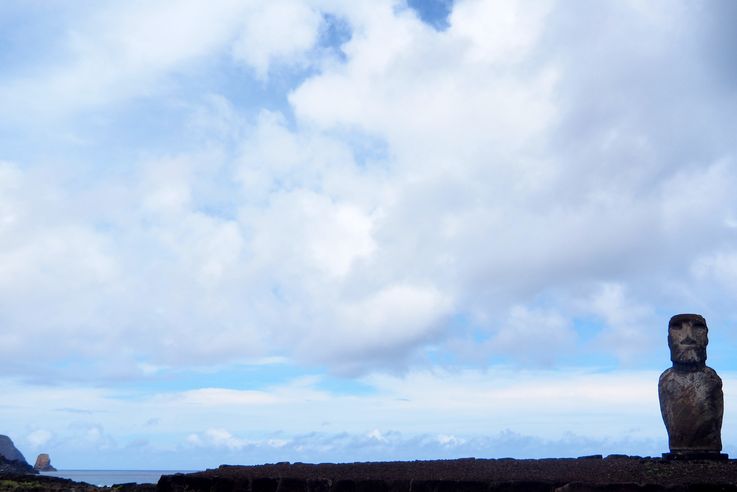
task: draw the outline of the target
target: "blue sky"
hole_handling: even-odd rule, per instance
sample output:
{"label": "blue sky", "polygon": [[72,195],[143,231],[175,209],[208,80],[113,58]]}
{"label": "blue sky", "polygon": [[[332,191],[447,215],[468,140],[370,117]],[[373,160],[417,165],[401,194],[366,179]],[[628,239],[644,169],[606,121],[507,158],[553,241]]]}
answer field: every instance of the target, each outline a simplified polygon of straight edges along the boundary
{"label": "blue sky", "polygon": [[228,463],[478,457],[534,457],[616,453],[656,455],[667,447],[657,401],[657,375],[670,364],[665,338],[668,317],[679,312],[701,312],[710,326],[709,364],[723,376],[726,404],[724,449],[737,454],[737,330],[737,194],[737,84],[733,47],[735,11],[733,2],[583,1],[224,0],[183,2],[2,2],[0,19],[0,422],[29,460],[47,451],[58,468],[203,468]]}

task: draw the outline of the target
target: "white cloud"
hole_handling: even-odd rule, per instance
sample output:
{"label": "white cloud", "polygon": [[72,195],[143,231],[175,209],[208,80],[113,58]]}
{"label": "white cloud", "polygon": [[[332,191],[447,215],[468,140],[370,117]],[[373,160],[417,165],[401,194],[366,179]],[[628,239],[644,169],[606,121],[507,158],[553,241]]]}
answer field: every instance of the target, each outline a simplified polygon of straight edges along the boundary
{"label": "white cloud", "polygon": [[521,59],[535,46],[544,27],[544,22],[553,5],[553,1],[515,1],[511,2],[497,1],[462,0],[455,4],[449,20],[451,27],[449,36],[468,42],[468,58],[476,62],[481,61],[488,63],[500,63],[504,64]]}
{"label": "white cloud", "polygon": [[275,0],[254,4],[252,14],[245,17],[245,21],[233,46],[233,55],[253,68],[259,79],[265,79],[273,62],[287,63],[304,62],[304,56],[317,42],[322,18],[319,11],[304,2],[296,0]]}
{"label": "white cloud", "polygon": [[551,364],[562,354],[570,351],[576,344],[577,335],[570,322],[558,313],[539,311],[532,311],[522,306],[515,306],[510,310],[509,317],[496,333],[490,343],[492,350],[497,353],[518,358],[523,364]]}
{"label": "white cloud", "polygon": [[466,442],[465,440],[452,435],[441,434],[437,436],[437,440],[441,445],[450,447],[462,445]]}
{"label": "white cloud", "polygon": [[202,446],[203,444],[202,440],[198,434],[191,434],[187,436],[186,441],[188,444],[196,446]]}
{"label": "white cloud", "polygon": [[221,406],[225,405],[236,406],[260,405],[274,403],[278,400],[276,397],[267,393],[256,391],[243,391],[215,388],[202,388],[204,389],[192,390],[185,392],[177,397],[183,405],[210,406]]}
{"label": "white cloud", "polygon": [[231,449],[241,449],[247,445],[248,445],[248,441],[237,438],[224,429],[209,429],[204,433],[207,442],[216,447],[225,447]]}
{"label": "white cloud", "polygon": [[715,280],[721,288],[729,290],[734,295],[737,293],[734,289],[737,276],[737,252],[729,251],[715,252],[700,258],[696,259],[692,267],[694,275],[707,281]]}
{"label": "white cloud", "polygon": [[157,0],[150,2],[135,1],[120,5],[99,6],[84,12],[69,8],[74,21],[66,28],[66,37],[55,41],[64,47],[57,63],[47,65],[42,72],[33,76],[0,81],[2,100],[7,108],[28,114],[14,114],[14,121],[29,114],[36,118],[48,115],[66,117],[78,111],[120,102],[130,98],[164,95],[170,87],[172,75],[196,67],[209,57],[216,56],[224,50],[230,50],[235,58],[253,68],[260,78],[265,78],[273,62],[303,64],[305,55],[317,41],[322,18],[318,10],[302,2],[290,0],[247,2],[222,0],[205,4],[190,0],[175,3]]}
{"label": "white cloud", "polygon": [[349,203],[337,203],[325,195],[303,190],[298,190],[274,195],[268,208],[255,211],[243,219],[254,232],[252,247],[254,262],[272,264],[276,269],[281,262],[284,268],[295,268],[297,274],[313,271],[317,275],[341,278],[349,272],[353,263],[370,255],[375,248],[372,232],[373,219],[359,208]]}
{"label": "white cloud", "polygon": [[[427,177],[439,172],[467,171],[497,158],[499,154],[488,151],[499,145],[511,149],[525,145],[550,122],[555,112],[549,97],[556,75],[545,67],[523,73],[500,69],[518,63],[522,52],[497,64],[470,54],[479,46],[475,37],[465,37],[465,24],[452,25],[446,33],[438,33],[411,15],[394,14],[390,6],[382,2],[372,13],[356,21],[353,37],[342,47],[348,58],[347,63],[324,72],[306,81],[289,96],[296,113],[303,122],[329,128],[356,127],[387,140],[400,160],[393,164]],[[515,22],[524,22],[525,16],[518,16],[509,32],[523,30]]]}
{"label": "white cloud", "polygon": [[43,429],[36,429],[26,436],[26,440],[33,449],[38,449],[46,445],[54,436],[50,431]]}
{"label": "white cloud", "polygon": [[309,460],[317,462],[345,460],[347,455],[358,461],[384,459],[435,459],[475,456],[480,458],[510,456],[526,458],[535,457],[565,457],[596,453],[615,453],[629,448],[643,454],[657,454],[664,444],[662,440],[650,439],[612,438],[608,439],[590,438],[570,433],[556,439],[544,439],[507,430],[491,434],[463,438],[446,434],[407,434],[397,431],[381,431],[377,429],[365,434],[345,433],[313,433],[297,435],[289,439],[273,439],[251,440],[241,438],[224,429],[209,429],[202,433],[189,435],[186,440],[187,445],[206,450],[210,455],[236,457],[244,462],[297,461]]}
{"label": "white cloud", "polygon": [[118,444],[115,438],[107,431],[103,425],[98,422],[80,421],[70,423],[64,433],[68,439],[71,434],[72,442],[68,444],[70,448],[84,448],[93,450],[99,452],[103,452],[118,449]]}
{"label": "white cloud", "polygon": [[[163,150],[123,130],[120,145],[136,148],[109,169],[99,160],[62,166],[41,162],[0,165],[0,303],[5,328],[0,349],[17,375],[55,374],[61,378],[152,376],[153,368],[227,363],[245,358],[284,356],[354,374],[407,367],[424,347],[449,352],[446,341],[476,328],[449,323],[454,315],[477,322],[493,348],[524,364],[552,364],[582,348],[573,318],[593,314],[607,326],[596,338],[604,351],[635,362],[639,348],[649,349],[658,305],[705,305],[716,290],[704,288],[713,277],[728,286],[734,216],[734,141],[719,128],[733,128],[729,102],[698,89],[711,72],[693,52],[676,50],[697,42],[686,10],[613,2],[596,11],[548,2],[456,1],[445,32],[434,31],[396,1],[280,1],[251,3],[143,2],[107,7],[71,20],[62,64],[40,66],[32,84],[2,78],[4,98],[34,102],[66,121],[69,111],[95,106],[111,121],[119,114],[105,111],[107,102],[173,96],[168,81],[206,85],[204,104],[189,100],[177,106],[176,118],[189,113],[188,133]],[[222,87],[202,76],[203,62],[234,57],[257,73],[266,98],[288,99],[295,116],[258,101],[216,94]],[[345,23],[351,36],[340,48],[344,58],[324,60],[302,79],[269,85],[272,67],[311,61],[325,13]],[[50,366],[29,369],[20,363],[32,352],[57,363],[64,357],[82,361],[59,373]]]}
{"label": "white cloud", "polygon": [[187,1],[176,5],[166,2],[136,2],[120,6],[92,10],[68,28],[67,36],[60,41],[67,46],[60,64],[48,67],[43,75],[29,80],[14,80],[4,84],[4,93],[15,98],[10,107],[30,111],[37,118],[45,113],[62,114],[145,94],[171,69],[205,55],[233,35],[234,23],[243,11],[238,2],[217,2],[205,8],[197,2]]}
{"label": "white cloud", "polygon": [[[657,319],[651,309],[627,298],[624,287],[619,284],[603,284],[592,297],[588,306],[591,313],[602,318],[606,325],[604,331],[599,334],[599,343],[624,360],[631,363],[653,346],[656,339],[655,335],[662,332],[662,327],[667,323],[662,321],[658,323]],[[663,339],[659,336],[658,341]]]}
{"label": "white cloud", "polygon": [[381,431],[377,429],[373,429],[375,430],[370,431],[367,435],[368,438],[381,442],[387,442],[387,438],[383,435]]}
{"label": "white cloud", "polygon": [[385,288],[363,299],[356,301],[348,301],[339,307],[335,324],[339,331],[331,341],[322,346],[347,361],[356,356],[365,357],[403,347],[410,347],[429,338],[441,328],[443,317],[448,315],[452,308],[452,300],[435,288],[428,286],[394,285]]}
{"label": "white cloud", "polygon": [[[58,465],[70,467],[112,459],[144,430],[149,446],[140,452],[142,463],[163,459],[175,464],[178,456],[199,456],[196,466],[214,466],[237,458],[240,463],[288,460],[340,459],[379,459],[437,457],[567,456],[585,454],[582,448],[600,452],[658,453],[665,445],[665,429],[662,424],[657,397],[658,372],[532,371],[499,368],[487,370],[443,371],[437,370],[413,371],[403,376],[374,375],[360,379],[372,390],[357,394],[333,393],[318,389],[325,381],[318,378],[308,381],[293,381],[255,391],[212,388],[156,395],[73,387],[32,387],[4,380],[5,396],[18,404],[0,408],[0,416],[8,429],[31,428],[44,418],[44,430],[31,431],[20,443],[50,453]],[[736,374],[723,372],[726,406],[737,404],[731,388],[737,388]],[[724,442],[733,440],[736,422],[727,412],[724,425]],[[94,414],[74,412],[59,405],[73,400]],[[146,425],[152,415],[160,416],[156,426]],[[213,453],[204,458],[203,449]]]}

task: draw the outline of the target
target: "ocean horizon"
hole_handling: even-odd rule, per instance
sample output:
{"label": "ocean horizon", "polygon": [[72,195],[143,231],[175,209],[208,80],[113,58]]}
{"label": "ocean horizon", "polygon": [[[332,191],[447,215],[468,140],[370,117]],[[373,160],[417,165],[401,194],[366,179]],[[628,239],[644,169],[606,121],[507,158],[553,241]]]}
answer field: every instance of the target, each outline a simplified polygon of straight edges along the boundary
{"label": "ocean horizon", "polygon": [[137,483],[142,484],[151,483],[156,484],[162,475],[169,475],[179,473],[192,473],[198,470],[59,470],[52,472],[41,472],[41,476],[48,476],[69,479],[79,482],[83,482],[98,486],[111,486],[116,484],[131,483]]}

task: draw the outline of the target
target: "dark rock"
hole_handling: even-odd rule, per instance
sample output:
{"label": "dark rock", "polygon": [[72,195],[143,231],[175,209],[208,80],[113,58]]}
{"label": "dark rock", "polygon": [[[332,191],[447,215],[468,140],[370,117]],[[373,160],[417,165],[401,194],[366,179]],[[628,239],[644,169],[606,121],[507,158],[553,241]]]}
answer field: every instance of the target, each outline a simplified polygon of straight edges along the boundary
{"label": "dark rock", "polygon": [[10,461],[19,461],[25,463],[27,463],[26,459],[20,451],[15,447],[13,442],[8,436],[4,435],[0,435],[0,455]]}
{"label": "dark rock", "polygon": [[278,485],[278,480],[275,478],[254,478],[251,483],[251,490],[254,492],[276,492]]}
{"label": "dark rock", "polygon": [[[85,483],[75,482],[71,480],[54,477],[24,474],[26,475],[0,473],[0,490],[11,492],[97,492],[110,491],[110,489],[101,489],[95,486]],[[136,492],[142,492],[146,489],[137,489]],[[151,488],[145,492],[154,492]]]}
{"label": "dark rock", "polygon": [[[557,488],[552,492],[655,492],[663,490],[661,487],[650,484],[624,483],[618,484],[597,484],[574,482],[561,487]],[[686,488],[677,487],[666,489],[670,492],[686,492]]]}
{"label": "dark rock", "polygon": [[189,491],[306,492],[576,492],[644,492],[737,491],[737,461],[722,461],[708,460],[694,461],[635,458],[623,456],[612,459],[593,459],[495,460],[491,459],[394,462],[299,464],[276,464],[253,466],[231,466],[189,474],[162,477],[158,485],[158,491]]}
{"label": "dark rock", "polygon": [[306,481],[307,485],[307,490],[310,492],[329,492],[331,485],[330,480],[324,479],[310,479]]}
{"label": "dark rock", "polygon": [[292,478],[284,478],[279,481],[277,489],[278,492],[308,492],[309,489],[306,481]]}
{"label": "dark rock", "polygon": [[14,445],[12,441],[8,436],[0,435],[0,473],[36,474],[37,473],[30,464],[28,464],[22,454]]}
{"label": "dark rock", "polygon": [[356,489],[354,480],[338,480],[333,483],[331,488],[331,492],[355,492]]}
{"label": "dark rock", "polygon": [[708,340],[708,329],[703,316],[692,314],[682,314],[671,317],[668,328],[668,340],[673,366],[661,375],[658,386],[661,412],[668,433],[670,453],[667,457],[672,459],[675,455],[686,456],[697,453],[702,460],[704,455],[711,455],[716,459],[725,459],[720,453],[722,449],[721,432],[723,413],[723,402],[722,381],[714,370],[705,365]]}
{"label": "dark rock", "polygon": [[[132,482],[131,483],[115,484],[112,487],[103,489],[99,488],[96,490],[102,490],[106,492],[112,490],[112,492],[156,492],[156,484],[140,484]],[[75,489],[75,492],[79,492],[79,489]]]}
{"label": "dark rock", "polygon": [[33,468],[38,471],[48,472],[57,471],[51,464],[49,455],[46,453],[40,453],[37,458]]}
{"label": "dark rock", "polygon": [[0,455],[0,473],[21,474],[37,474],[38,472],[33,469],[28,463],[17,461],[10,461]]}

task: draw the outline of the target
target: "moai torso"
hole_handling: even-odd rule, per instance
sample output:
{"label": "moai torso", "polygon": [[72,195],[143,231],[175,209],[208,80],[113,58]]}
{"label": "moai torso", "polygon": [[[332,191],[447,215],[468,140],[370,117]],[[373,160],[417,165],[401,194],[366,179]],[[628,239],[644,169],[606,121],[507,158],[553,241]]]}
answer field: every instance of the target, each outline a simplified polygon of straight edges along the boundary
{"label": "moai torso", "polygon": [[702,458],[711,456],[724,460],[727,456],[722,454],[721,431],[723,415],[723,402],[722,381],[714,370],[705,365],[708,340],[708,331],[705,320],[699,315],[683,314],[674,316],[670,321],[668,339],[673,367],[665,371],[660,377],[658,389],[662,416],[668,433],[670,453],[665,457],[677,459],[693,457]]}
{"label": "moai torso", "polygon": [[705,452],[718,452],[722,450],[721,433],[723,406],[722,381],[715,371],[707,366],[699,370],[691,372],[681,372],[671,368],[667,370],[661,375],[659,383],[659,392],[661,411],[669,437],[669,446],[672,453]]}

